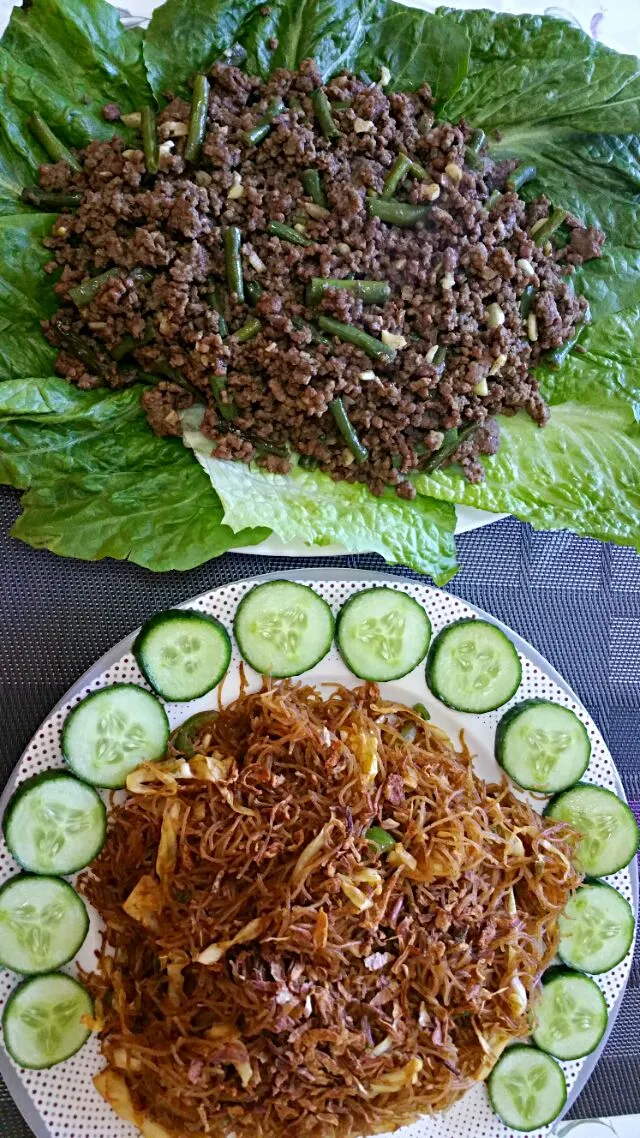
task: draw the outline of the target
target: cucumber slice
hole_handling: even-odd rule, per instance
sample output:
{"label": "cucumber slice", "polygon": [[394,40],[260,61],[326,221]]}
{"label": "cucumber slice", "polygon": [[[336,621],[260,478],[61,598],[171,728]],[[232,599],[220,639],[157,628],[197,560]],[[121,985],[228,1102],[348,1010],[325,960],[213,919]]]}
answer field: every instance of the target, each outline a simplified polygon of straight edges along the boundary
{"label": "cucumber slice", "polygon": [[578,783],[573,787],[555,796],[545,808],[544,814],[556,820],[568,822],[584,835],[578,846],[577,859],[583,872],[593,877],[608,876],[627,866],[638,851],[639,839],[638,825],[629,807],[611,791],[587,783]]}
{"label": "cucumber slice", "polygon": [[565,1106],[567,1097],[566,1082],[561,1068],[555,1060],[535,1047],[519,1044],[506,1049],[495,1065],[488,1079],[487,1087],[493,1110],[504,1123],[516,1130],[527,1132],[547,1125],[557,1118]]}
{"label": "cucumber slice", "polygon": [[68,1059],[80,1049],[91,1032],[82,1022],[82,1017],[93,1015],[93,1002],[88,992],[74,979],[62,973],[51,973],[23,981],[12,993],[5,1007],[2,1022],[5,1047],[19,1067],[30,1069],[44,1069]]}
{"label": "cucumber slice", "polygon": [[631,947],[634,938],[635,922],[631,907],[626,899],[616,890],[604,882],[588,881],[578,889],[576,893],[567,903],[559,919],[559,933],[558,956],[568,966],[588,973],[599,974],[612,969],[624,959]]}
{"label": "cucumber slice", "polygon": [[608,1010],[604,995],[595,981],[581,973],[561,968],[552,968],[543,976],[541,988],[537,994],[532,1009],[535,1025],[532,1035],[533,1042],[542,1050],[564,1061],[581,1058],[591,1053],[598,1045],[606,1029],[608,1018]]}
{"label": "cucumber slice", "polygon": [[0,964],[19,973],[33,975],[51,972],[71,960],[84,942],[89,926],[89,917],[83,901],[68,883],[56,877],[20,875],[9,879],[0,889]]}
{"label": "cucumber slice", "polygon": [[520,685],[522,676],[521,663],[514,645],[502,631],[491,623],[470,618],[464,618],[448,626],[436,636],[427,661],[426,676],[428,685],[435,696],[452,709],[470,713],[485,713],[496,709],[512,698]]}
{"label": "cucumber slice", "polygon": [[96,790],[63,771],[47,771],[28,780],[18,787],[8,804],[3,818],[3,831],[8,848],[17,862],[26,870],[38,875],[69,875],[82,869],[96,857],[105,842],[107,823],[106,809]]}
{"label": "cucumber slice", "polygon": [[334,619],[328,604],[308,586],[285,580],[278,580],[255,586],[245,596],[238,607],[234,623],[234,632],[242,657],[257,672],[279,678],[298,675],[314,667],[330,651],[334,630]]}
{"label": "cucumber slice", "polygon": [[498,724],[495,743],[495,757],[509,776],[522,788],[552,794],[570,787],[581,778],[588,765],[591,752],[591,743],[585,726],[570,709],[543,699],[530,699],[516,705],[507,711]]}
{"label": "cucumber slice", "polygon": [[169,734],[169,725],[165,709],[152,694],[137,685],[122,683],[93,692],[79,703],[66,717],[61,738],[62,752],[67,763],[77,776],[92,785],[108,788],[116,788],[124,786],[129,773],[144,761],[155,761],[165,755]]}
{"label": "cucumber slice", "polygon": [[431,637],[431,624],[425,611],[419,603],[405,593],[383,586],[364,590],[350,598],[341,609],[337,622],[337,642],[342,658],[353,673],[360,678],[376,682],[388,681],[404,677],[420,663],[426,654]]}
{"label": "cucumber slice", "polygon": [[133,645],[133,653],[140,669],[149,683],[160,696],[169,701],[184,701],[199,698],[217,685],[228,669],[231,657],[231,643],[229,635],[223,625],[213,617],[191,611],[169,610],[154,616],[143,625]]}

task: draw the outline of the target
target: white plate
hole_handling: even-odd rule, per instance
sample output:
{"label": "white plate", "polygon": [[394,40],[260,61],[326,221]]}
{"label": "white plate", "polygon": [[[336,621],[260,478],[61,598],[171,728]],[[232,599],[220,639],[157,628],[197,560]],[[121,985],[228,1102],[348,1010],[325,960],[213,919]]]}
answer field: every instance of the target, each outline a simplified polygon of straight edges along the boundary
{"label": "white plate", "polygon": [[[95,1036],[76,1056],[48,1071],[20,1071],[0,1047],[0,1073],[37,1138],[80,1138],[79,1118],[90,1117],[92,1138],[134,1138],[138,1131],[118,1118],[96,1093],[91,1077],[102,1067]],[[15,786],[34,773],[63,765],[60,749],[60,727],[68,711],[87,693],[118,681],[144,682],[131,653],[133,633],[98,661],[72,688],[47,718],[26,749],[0,801],[1,815]],[[417,599],[428,611],[435,632],[460,616],[486,615],[442,591],[387,575],[326,569],[304,573],[285,573],[278,576],[310,582],[336,612],[349,596],[380,581]],[[592,758],[586,778],[624,796],[612,759],[593,721],[566,683],[529,645],[505,628],[521,655],[524,678],[517,697],[545,696],[573,709],[585,724],[592,742]],[[408,676],[392,684],[381,684],[383,695],[412,704],[420,699],[430,709],[433,720],[455,738],[461,727],[476,758],[476,769],[481,776],[495,781],[501,775],[493,756],[494,731],[504,709],[478,717],[452,712],[432,697],[427,689],[422,665]],[[492,1114],[484,1088],[478,1086],[447,1113],[434,1119],[426,1118],[402,1132],[408,1138],[502,1138],[513,1133]],[[238,603],[254,583],[271,579],[267,576],[230,584],[186,602],[184,607],[215,614],[230,629]],[[631,954],[619,966],[598,979],[610,1008],[609,1029],[612,1025],[630,972]],[[359,682],[347,671],[335,648],[304,679],[319,684],[338,681],[353,687]],[[569,1105],[584,1086],[602,1048],[584,1060],[563,1064],[569,1090]],[[216,704],[213,693],[187,704],[166,705],[172,728],[193,713]],[[610,879],[637,909],[639,904],[636,862]],[[79,958],[84,967],[92,968],[98,940],[98,919],[93,913],[90,932]],[[231,666],[223,688],[225,703],[238,695],[238,654],[235,645]],[[15,873],[17,867],[2,840],[0,844],[0,883]],[[0,1004],[7,998],[15,983],[15,977],[6,971],[0,975]],[[534,1132],[539,1138],[551,1132],[546,1128]],[[250,672],[252,683],[258,687],[260,678]]]}

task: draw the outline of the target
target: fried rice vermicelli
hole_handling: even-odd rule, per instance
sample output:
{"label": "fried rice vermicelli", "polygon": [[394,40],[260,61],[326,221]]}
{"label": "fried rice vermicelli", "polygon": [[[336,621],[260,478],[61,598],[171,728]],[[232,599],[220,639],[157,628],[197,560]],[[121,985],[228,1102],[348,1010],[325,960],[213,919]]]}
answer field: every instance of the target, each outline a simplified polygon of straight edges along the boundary
{"label": "fried rice vermicelli", "polygon": [[[526,1001],[555,952],[557,917],[580,880],[570,861],[576,837],[568,826],[544,819],[502,784],[488,785],[476,776],[464,740],[457,751],[443,732],[406,707],[384,702],[373,683],[351,690],[339,687],[327,699],[313,688],[282,682],[242,696],[203,726],[190,759],[171,749],[167,761],[134,771],[125,803],[113,806],[107,844],[80,887],[105,920],[105,940],[95,973],[85,978],[96,999],[95,1023],[107,1067],[95,1081],[106,1099],[149,1138],[173,1135],[346,1137],[388,1130],[450,1105],[489,1072],[505,1043],[528,1035]],[[364,836],[375,825],[390,835],[384,848]]]}

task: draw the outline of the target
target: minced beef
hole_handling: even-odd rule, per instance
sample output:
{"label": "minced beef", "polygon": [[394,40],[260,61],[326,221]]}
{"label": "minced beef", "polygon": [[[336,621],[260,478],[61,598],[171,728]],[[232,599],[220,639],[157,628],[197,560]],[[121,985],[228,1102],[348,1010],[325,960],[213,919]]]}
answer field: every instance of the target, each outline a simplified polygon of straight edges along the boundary
{"label": "minced beef", "polygon": [[[76,213],[63,213],[46,242],[62,272],[56,287],[62,307],[43,329],[59,350],[57,371],[81,387],[118,386],[157,377],[142,397],[152,428],[159,434],[180,434],[179,412],[197,400],[205,406],[203,429],[218,457],[261,463],[266,469],[286,473],[295,453],[338,480],[365,481],[376,494],[393,484],[402,497],[412,497],[411,473],[455,460],[474,482],[484,475],[479,455],[496,453],[499,442],[495,416],[524,410],[542,427],[549,414],[532,371],[544,351],[562,346],[586,317],[587,304],[572,288],[573,266],[601,253],[604,235],[567,216],[568,240],[562,249],[532,236],[552,211],[545,197],[528,205],[505,185],[516,162],[493,163],[484,153],[468,164],[468,124],[435,123],[432,94],[426,85],[414,93],[387,93],[345,72],[324,87],[341,135],[328,140],[321,131],[311,95],[322,83],[314,62],[306,61],[297,72],[278,70],[265,82],[222,63],[212,68],[206,133],[197,166],[183,159],[190,104],[176,98],[159,114],[160,172],[148,176],[142,149],[118,140],[91,143],[80,155],[79,173],[62,163],[41,168],[41,186],[53,191],[83,191]],[[410,171],[393,196],[396,201],[429,207],[425,218],[407,228],[369,215],[370,199],[383,193],[386,175],[403,152],[425,171]],[[306,287],[316,277],[388,281],[387,301],[372,305],[346,289],[327,289],[316,306],[307,304]],[[244,283],[264,290],[250,305],[228,290],[222,232],[230,225],[241,229]],[[396,348],[394,358],[372,358],[361,347],[318,332],[319,315],[348,324]],[[108,269],[117,269],[90,302],[78,308],[68,291]],[[246,136],[278,96],[286,105],[261,143],[252,146]],[[305,170],[318,170],[327,208],[307,197],[301,178]],[[309,243],[300,246],[268,232],[270,222],[286,223]],[[340,433],[332,404],[339,399],[356,438]],[[252,319],[260,330],[245,342],[235,334]],[[114,118],[118,107],[108,104],[104,118]]]}

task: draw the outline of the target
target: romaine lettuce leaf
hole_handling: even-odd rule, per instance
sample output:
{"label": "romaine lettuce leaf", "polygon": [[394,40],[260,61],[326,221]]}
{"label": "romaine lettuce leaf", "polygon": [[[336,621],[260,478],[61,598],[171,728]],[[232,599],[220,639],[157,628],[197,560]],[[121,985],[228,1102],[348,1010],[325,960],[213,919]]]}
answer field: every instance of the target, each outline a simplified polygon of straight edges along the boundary
{"label": "romaine lettuce leaf", "polygon": [[415,483],[421,492],[497,512],[509,512],[540,529],[566,528],[580,534],[640,547],[640,307],[605,318],[591,328],[580,342],[584,354],[572,354],[563,368],[540,378],[551,407],[550,423],[540,430],[526,415],[501,419],[501,443],[498,455],[486,461],[487,480],[474,486],[464,481],[454,468],[419,476]]}
{"label": "romaine lettuce leaf", "polygon": [[269,474],[256,466],[216,459],[212,455],[213,443],[198,430],[202,412],[192,409],[183,415],[185,441],[195,452],[223,504],[225,523],[237,532],[257,517],[285,542],[301,541],[320,547],[334,543],[343,545],[348,552],[379,552],[388,562],[404,564],[432,576],[438,585],[446,583],[457,570],[454,535],[456,521],[455,510],[446,504],[419,495],[411,502],[399,498],[391,488],[382,498],[375,498],[363,483],[337,483],[326,474],[306,471],[297,466],[287,475]]}
{"label": "romaine lettuce leaf", "polygon": [[33,0],[27,8],[14,8],[0,47],[0,212],[31,212],[19,200],[20,189],[25,182],[34,181],[35,167],[47,157],[25,124],[29,115],[38,110],[61,140],[70,145],[83,146],[93,139],[109,139],[115,132],[127,137],[126,129],[119,124],[107,123],[101,113],[105,103],[116,102],[124,113],[138,108],[151,97],[142,56],[142,37],[139,29],[125,30],[114,7],[102,0]]}
{"label": "romaine lettuce leaf", "polygon": [[0,385],[0,479],[22,489],[29,488],[22,498],[23,511],[12,533],[37,548],[46,548],[60,554],[91,560],[104,557],[126,558],[153,570],[189,569],[236,546],[258,543],[268,537],[269,530],[251,528],[237,534],[222,523],[222,507],[203,471],[178,439],[158,439],[150,430],[140,406],[140,388],[117,391],[80,391],[58,378],[7,381]]}

